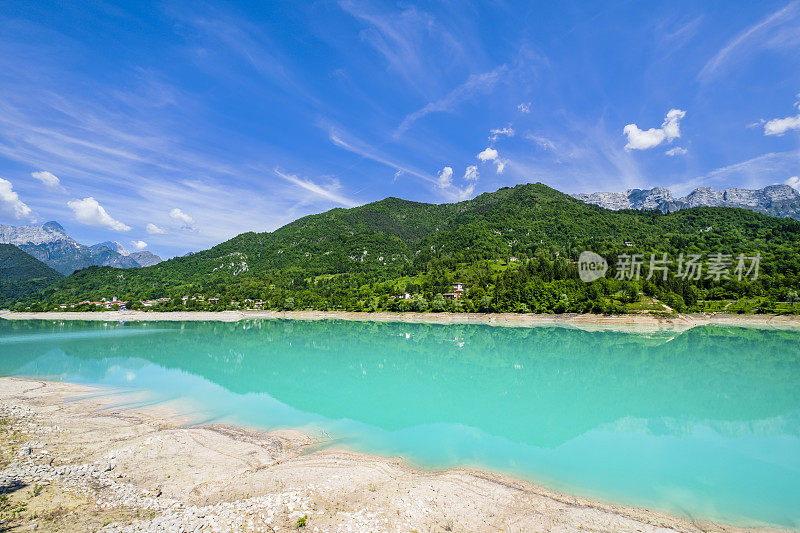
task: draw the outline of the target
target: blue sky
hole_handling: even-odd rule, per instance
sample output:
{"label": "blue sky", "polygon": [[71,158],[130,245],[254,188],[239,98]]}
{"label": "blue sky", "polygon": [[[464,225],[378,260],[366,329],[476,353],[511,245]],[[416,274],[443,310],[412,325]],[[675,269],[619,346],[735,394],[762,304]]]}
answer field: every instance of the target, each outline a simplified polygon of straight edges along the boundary
{"label": "blue sky", "polygon": [[269,231],[309,213],[362,204],[389,196],[436,203],[456,201],[505,186],[539,181],[565,192],[617,191],[635,187],[669,186],[680,195],[698,186],[757,188],[800,175],[800,2],[500,2],[251,2],[42,2],[3,0],[0,13],[0,223],[20,225],[58,219],[79,242],[114,240],[170,256],[211,246],[244,231]]}

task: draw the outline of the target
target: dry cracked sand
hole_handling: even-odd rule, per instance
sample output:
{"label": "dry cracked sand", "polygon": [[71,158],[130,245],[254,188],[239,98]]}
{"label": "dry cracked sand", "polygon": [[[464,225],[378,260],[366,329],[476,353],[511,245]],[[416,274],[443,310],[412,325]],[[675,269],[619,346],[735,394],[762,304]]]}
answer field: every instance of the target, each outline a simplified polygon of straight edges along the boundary
{"label": "dry cracked sand", "polygon": [[577,531],[652,532],[741,531],[733,527],[696,522],[652,511],[609,505],[585,499],[556,494],[527,482],[475,470],[421,471],[400,461],[333,449],[306,435],[289,430],[264,433],[222,425],[186,426],[187,420],[162,407],[120,409],[121,394],[78,385],[0,377],[0,492],[0,530],[81,531],[420,531]]}

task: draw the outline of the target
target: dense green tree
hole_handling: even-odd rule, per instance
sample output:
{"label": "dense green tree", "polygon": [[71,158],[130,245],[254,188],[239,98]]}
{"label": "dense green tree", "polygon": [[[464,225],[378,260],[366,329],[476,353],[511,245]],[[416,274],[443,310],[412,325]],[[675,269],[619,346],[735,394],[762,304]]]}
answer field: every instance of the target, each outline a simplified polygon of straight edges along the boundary
{"label": "dense green tree", "polygon": [[[618,313],[641,309],[662,310],[661,302],[676,311],[722,311],[735,301],[744,312],[788,312],[787,293],[800,289],[800,222],[732,208],[693,208],[666,215],[657,211],[611,211],[586,204],[540,184],[528,184],[481,195],[472,200],[453,204],[432,205],[391,198],[352,209],[337,209],[298,220],[271,233],[245,233],[208,250],[140,269],[86,268],[20,302],[19,308],[50,308],[113,296],[129,302],[166,297],[171,300],[151,310],[252,308],[258,300],[260,308],[366,311],[427,311],[570,313]],[[577,259],[583,250],[591,250],[606,258],[610,267],[605,277],[587,284],[579,278]],[[696,254],[702,255],[702,273],[695,280],[678,276],[678,257]],[[759,277],[737,274],[739,256],[760,256]],[[722,253],[729,263],[724,275],[712,280],[707,275],[711,256]],[[650,275],[650,260],[665,254],[673,261],[665,279],[659,271]],[[452,292],[454,282],[463,283],[466,291],[459,301],[445,300],[442,294]],[[629,265],[639,262],[642,277],[627,276]]]}

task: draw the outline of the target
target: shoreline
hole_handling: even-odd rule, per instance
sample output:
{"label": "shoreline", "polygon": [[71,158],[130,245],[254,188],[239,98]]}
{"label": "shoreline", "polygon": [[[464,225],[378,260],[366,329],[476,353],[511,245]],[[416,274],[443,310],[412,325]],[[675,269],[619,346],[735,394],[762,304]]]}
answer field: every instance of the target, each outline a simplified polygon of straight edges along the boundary
{"label": "shoreline", "polygon": [[[340,449],[308,435],[290,430],[262,432],[226,425],[187,426],[188,419],[166,406],[123,409],[116,407],[127,393],[68,383],[0,377],[0,414],[2,421],[0,480],[4,487],[17,487],[10,495],[12,503],[25,498],[28,512],[17,518],[22,527],[39,526],[70,529],[102,529],[109,531],[158,531],[182,526],[206,531],[219,530],[287,531],[298,529],[298,520],[306,516],[306,531],[349,530],[404,531],[507,531],[560,530],[720,532],[748,531],[743,528],[696,521],[658,511],[616,505],[557,493],[514,477],[468,468],[431,471],[414,468],[399,458],[384,458]],[[782,531],[765,525],[750,531]]]}
{"label": "shoreline", "polygon": [[616,330],[663,329],[684,330],[699,326],[712,325],[800,330],[800,315],[742,315],[717,313],[699,314],[680,314],[673,316],[661,316],[646,314],[607,315],[585,314],[572,314],[552,315],[497,313],[478,314],[468,313],[409,313],[322,311],[222,311],[218,312],[198,311],[186,311],[164,312],[126,310],[122,311],[79,312],[0,312],[0,319],[13,320],[72,320],[105,321],[210,321],[233,322],[252,319],[325,320],[454,324],[481,324],[512,327],[555,326],[569,326],[583,329]]}

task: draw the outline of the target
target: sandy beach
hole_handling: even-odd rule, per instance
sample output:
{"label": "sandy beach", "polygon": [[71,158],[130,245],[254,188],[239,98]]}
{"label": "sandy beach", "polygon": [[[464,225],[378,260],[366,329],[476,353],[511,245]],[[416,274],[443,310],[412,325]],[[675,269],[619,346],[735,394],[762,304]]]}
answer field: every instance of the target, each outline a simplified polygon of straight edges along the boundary
{"label": "sandy beach", "polygon": [[336,445],[293,431],[258,432],[224,425],[189,426],[174,410],[163,406],[123,409],[114,406],[143,400],[130,393],[108,391],[80,385],[0,377],[0,482],[8,497],[2,506],[0,527],[36,528],[48,531],[296,531],[300,522],[307,531],[510,531],[729,532],[743,529],[684,519],[653,511],[617,506],[555,493],[513,478],[465,468],[442,471],[422,471],[406,465],[400,458],[382,458],[336,449]]}
{"label": "sandy beach", "polygon": [[743,315],[718,313],[700,314],[682,314],[671,316],[662,316],[650,314],[603,315],[589,314],[568,314],[556,315],[493,313],[482,314],[472,313],[370,313],[330,311],[250,311],[194,312],[190,311],[166,312],[126,311],[81,312],[0,312],[0,318],[11,320],[29,320],[33,319],[60,320],[127,321],[219,321],[232,322],[250,319],[338,320],[454,324],[484,324],[511,327],[525,327],[555,325],[563,325],[587,329],[612,329],[616,330],[667,329],[683,330],[698,326],[714,325],[785,329],[800,329],[800,315]]}

